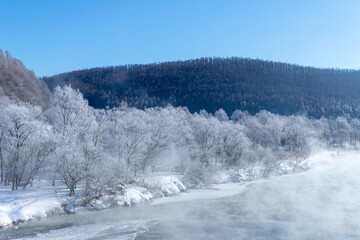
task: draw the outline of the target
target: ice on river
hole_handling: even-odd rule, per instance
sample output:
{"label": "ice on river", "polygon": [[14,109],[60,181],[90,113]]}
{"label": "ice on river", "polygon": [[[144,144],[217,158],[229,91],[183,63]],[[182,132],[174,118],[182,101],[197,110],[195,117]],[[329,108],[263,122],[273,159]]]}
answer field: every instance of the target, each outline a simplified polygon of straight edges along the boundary
{"label": "ice on river", "polygon": [[[84,239],[93,240],[114,239],[125,240],[130,239],[134,239],[140,234],[148,230],[147,225],[148,221],[140,220],[142,221],[119,222],[115,223],[97,224],[92,224],[80,226],[73,226],[51,231],[46,233],[40,233],[36,235],[35,239],[44,240],[52,240],[56,239],[69,240],[79,240]],[[24,239],[34,239],[34,237],[25,237]]]}

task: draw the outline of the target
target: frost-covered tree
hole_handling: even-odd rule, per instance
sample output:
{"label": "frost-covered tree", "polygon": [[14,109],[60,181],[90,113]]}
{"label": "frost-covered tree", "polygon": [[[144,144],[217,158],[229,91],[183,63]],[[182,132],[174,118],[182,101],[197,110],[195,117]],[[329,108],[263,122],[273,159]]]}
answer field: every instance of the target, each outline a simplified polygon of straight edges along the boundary
{"label": "frost-covered tree", "polygon": [[251,145],[249,139],[245,136],[244,131],[244,127],[238,124],[232,124],[228,123],[221,126],[219,147],[220,149],[220,155],[219,157],[225,168],[238,167],[247,165],[249,160],[248,152],[250,151]]}
{"label": "frost-covered tree", "polygon": [[351,141],[350,140],[350,131],[351,125],[350,127],[349,123],[345,117],[337,117],[336,122],[336,143],[341,146],[343,146],[345,142]]}
{"label": "frost-covered tree", "polygon": [[[12,184],[13,189],[28,187],[41,172],[48,178],[52,178],[54,183],[61,181],[69,190],[70,195],[83,193],[88,200],[110,192],[121,192],[127,184],[145,184],[144,179],[155,171],[176,171],[184,175],[189,183],[195,185],[211,183],[214,175],[220,171],[235,171],[257,165],[264,168],[263,176],[269,176],[278,169],[283,160],[291,160],[298,164],[311,152],[310,146],[315,142],[327,143],[329,147],[356,146],[360,133],[359,120],[342,117],[335,119],[310,119],[304,116],[281,116],[264,110],[254,115],[237,110],[233,113],[230,120],[224,111],[220,109],[213,115],[204,110],[192,115],[186,108],[168,106],[152,108],[143,110],[129,107],[125,104],[113,109],[95,109],[89,106],[83,95],[69,86],[55,88],[50,104],[45,115],[39,107],[0,95],[0,180],[5,184]],[[47,171],[40,171],[45,166]]]}
{"label": "frost-covered tree", "polygon": [[54,171],[53,184],[58,177],[70,190],[70,195],[73,195],[78,183],[89,176],[94,160],[94,155],[93,151],[94,143],[93,132],[96,127],[94,112],[92,108],[88,106],[87,102],[79,91],[74,90],[70,86],[56,87],[50,107],[47,113],[53,125],[55,134],[57,139],[54,163],[55,167]]}
{"label": "frost-covered tree", "polygon": [[353,118],[350,123],[352,131],[351,130],[350,143],[351,144],[356,148],[357,148],[357,142],[359,141],[360,137],[360,120],[355,118]]}
{"label": "frost-covered tree", "polygon": [[31,184],[39,170],[43,165],[45,160],[52,150],[51,138],[49,136],[48,126],[41,118],[42,112],[40,108],[24,103],[17,103],[11,102],[7,105],[2,104],[0,108],[1,142],[1,170],[2,180],[7,184],[12,184],[12,190],[16,190],[20,187],[24,188]]}

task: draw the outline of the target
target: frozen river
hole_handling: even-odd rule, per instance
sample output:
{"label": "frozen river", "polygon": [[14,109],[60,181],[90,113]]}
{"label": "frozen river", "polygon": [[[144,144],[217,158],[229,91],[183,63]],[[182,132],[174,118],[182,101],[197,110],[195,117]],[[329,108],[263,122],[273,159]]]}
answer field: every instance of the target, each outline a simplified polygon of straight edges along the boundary
{"label": "frozen river", "polygon": [[359,155],[348,155],[332,162],[303,173],[279,177],[269,180],[256,182],[245,187],[231,185],[231,191],[225,187],[221,190],[197,190],[184,193],[180,196],[156,201],[152,204],[146,204],[128,208],[124,207],[94,212],[84,212],[73,215],[58,216],[26,223],[14,228],[7,229],[0,231],[0,239],[124,239],[180,239],[281,239],[360,239],[360,160]]}

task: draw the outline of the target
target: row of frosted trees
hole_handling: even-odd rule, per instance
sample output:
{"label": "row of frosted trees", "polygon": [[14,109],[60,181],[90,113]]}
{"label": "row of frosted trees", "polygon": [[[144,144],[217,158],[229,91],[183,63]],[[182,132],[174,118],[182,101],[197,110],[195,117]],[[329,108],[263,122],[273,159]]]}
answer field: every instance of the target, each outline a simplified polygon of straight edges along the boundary
{"label": "row of frosted trees", "polygon": [[24,102],[15,102],[4,96],[0,98],[0,181],[6,185],[11,185],[13,190],[30,186],[36,178],[49,179],[54,184],[61,182],[67,186],[72,196],[80,186],[84,195],[91,197],[98,196],[108,191],[120,191],[128,183],[143,184],[145,177],[155,171],[174,171],[185,175],[188,182],[195,185],[210,183],[215,173],[231,169],[237,170],[253,166],[261,162],[266,168],[265,174],[275,170],[281,161],[290,159],[297,163],[306,158],[312,151],[311,146],[355,147],[360,138],[360,120],[341,117],[334,119],[310,119],[304,116],[282,116],[263,111],[255,115],[236,110],[230,118],[221,108],[213,115],[204,111],[192,114],[185,108],[175,108],[171,106],[163,108],[151,108],[144,110],[129,107],[123,103],[120,107],[112,109],[95,109],[90,107],[80,92],[66,86],[56,88],[48,109],[44,111],[40,108]]}

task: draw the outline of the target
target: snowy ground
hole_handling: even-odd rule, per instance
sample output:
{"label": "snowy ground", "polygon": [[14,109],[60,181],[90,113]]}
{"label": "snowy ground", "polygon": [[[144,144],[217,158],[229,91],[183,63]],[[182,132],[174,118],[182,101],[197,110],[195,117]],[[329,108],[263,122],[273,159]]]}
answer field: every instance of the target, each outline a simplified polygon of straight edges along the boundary
{"label": "snowy ground", "polygon": [[[51,186],[50,181],[35,181],[34,187],[30,187],[24,190],[12,191],[10,186],[0,186],[0,227],[10,226],[14,223],[25,221],[36,218],[40,218],[50,216],[54,214],[69,212],[74,212],[80,209],[75,203],[79,200],[68,196],[68,191],[64,186],[55,188]],[[125,195],[105,196],[93,202],[85,208],[102,209],[119,205],[131,205],[151,201],[155,194],[158,199],[158,197],[169,196],[186,190],[186,188],[179,179],[179,176],[155,176],[148,179],[147,184],[152,187],[148,189],[132,185],[128,185],[125,190]]]}
{"label": "snowy ground", "polygon": [[56,193],[50,183],[46,181],[41,182],[35,182],[33,187],[29,187],[28,189],[15,191],[11,191],[11,187],[0,186],[0,227],[9,225],[15,222],[28,220],[34,218],[43,217],[63,211],[62,204],[70,200],[65,189],[56,189],[59,191]]}
{"label": "snowy ground", "polygon": [[[187,190],[183,183],[182,176],[171,173],[159,173],[147,179],[144,183],[144,187],[140,187],[132,185],[128,185],[123,195],[105,196],[91,203],[85,208],[100,209],[122,205],[130,205],[152,201],[152,204],[161,204],[165,202],[171,202],[206,199],[236,195],[245,189],[247,184],[255,180],[263,179],[264,170],[264,166],[260,165],[237,172],[232,171],[224,172],[216,176],[218,184],[210,186],[208,189],[190,190],[184,193]],[[14,223],[61,213],[78,211],[79,207],[75,207],[76,199],[68,196],[68,190],[64,187],[57,187],[55,190],[48,181],[42,181],[40,182],[34,182],[34,186],[25,190],[11,191],[10,187],[0,186],[0,227],[10,226]],[[304,163],[302,167],[313,166],[321,162],[326,161],[334,157],[334,153],[328,152],[323,152],[312,156]],[[299,166],[290,161],[284,161],[279,165],[279,169],[271,174],[278,175],[298,172]],[[161,197],[176,195],[170,198],[164,199]],[[243,183],[228,183],[235,180]]]}

